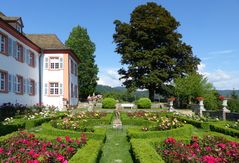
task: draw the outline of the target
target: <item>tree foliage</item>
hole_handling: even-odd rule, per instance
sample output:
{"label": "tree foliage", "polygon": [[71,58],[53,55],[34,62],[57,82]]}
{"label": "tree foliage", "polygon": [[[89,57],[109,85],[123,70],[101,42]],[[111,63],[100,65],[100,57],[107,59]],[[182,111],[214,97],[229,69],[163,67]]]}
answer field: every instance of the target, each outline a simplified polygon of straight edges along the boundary
{"label": "tree foliage", "polygon": [[91,41],[86,29],[78,25],[78,26],[74,27],[71,32],[67,41],[66,40],[66,45],[69,47],[76,53],[80,60],[80,63],[78,67],[78,79],[79,97],[83,99],[86,99],[88,95],[91,95],[95,90],[97,83],[98,78],[97,77],[98,72],[98,68],[96,64],[95,63],[95,58],[94,54],[95,48],[95,44]]}
{"label": "tree foliage", "polygon": [[130,90],[134,90],[137,88],[149,90],[149,96],[151,100],[154,100],[154,93],[164,92],[167,87],[165,84],[170,82],[175,78],[196,70],[200,61],[197,57],[193,55],[191,46],[188,45],[181,40],[182,35],[176,31],[180,24],[165,8],[152,2],[145,5],[141,5],[135,8],[131,14],[130,23],[124,23],[119,20],[114,20],[115,28],[115,34],[113,35],[114,41],[117,46],[115,51],[121,55],[121,64],[128,68],[121,68],[119,72],[124,85]]}
{"label": "tree foliage", "polygon": [[205,101],[205,106],[206,108],[211,110],[214,109],[218,109],[220,103],[218,99],[219,94],[217,92],[211,83],[208,82],[207,78],[206,78],[201,75],[196,73],[193,73],[186,76],[176,78],[174,82],[175,94],[182,103],[190,103],[195,100],[196,97],[204,97]]}

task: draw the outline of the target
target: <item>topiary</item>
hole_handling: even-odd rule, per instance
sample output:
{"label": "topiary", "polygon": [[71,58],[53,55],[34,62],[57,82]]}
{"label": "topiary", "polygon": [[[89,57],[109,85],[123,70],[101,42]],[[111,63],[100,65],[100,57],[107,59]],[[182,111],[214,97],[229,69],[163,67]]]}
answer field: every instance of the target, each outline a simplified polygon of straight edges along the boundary
{"label": "topiary", "polygon": [[102,101],[102,107],[108,109],[114,109],[116,104],[116,100],[113,98],[104,98]]}
{"label": "topiary", "polygon": [[148,98],[141,98],[137,101],[137,105],[139,109],[150,109],[151,107],[151,100]]}

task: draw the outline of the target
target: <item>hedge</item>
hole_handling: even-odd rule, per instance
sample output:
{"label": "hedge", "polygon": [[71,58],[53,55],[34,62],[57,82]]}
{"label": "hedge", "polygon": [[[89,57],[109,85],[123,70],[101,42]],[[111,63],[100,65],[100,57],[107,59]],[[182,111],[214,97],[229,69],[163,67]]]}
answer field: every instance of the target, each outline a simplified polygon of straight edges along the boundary
{"label": "hedge", "polygon": [[28,129],[41,125],[41,124],[49,121],[53,119],[59,118],[64,116],[64,114],[60,114],[55,117],[38,118],[38,119],[27,120],[22,118],[17,118],[15,123],[11,124],[4,125],[0,123],[0,136],[2,136],[10,133],[16,131],[24,129]]}
{"label": "hedge", "polygon": [[239,130],[234,129],[230,128],[227,128],[226,129],[225,124],[221,123],[221,124],[219,123],[217,124],[210,124],[210,130],[213,131],[221,133],[235,137],[238,137],[239,139]]}
{"label": "hedge", "polygon": [[74,163],[78,162],[87,163],[94,163],[99,161],[100,154],[102,146],[102,141],[90,140],[89,140],[85,146],[78,150],[76,154],[69,160],[69,163]]}
{"label": "hedge", "polygon": [[111,113],[107,113],[107,115],[106,116],[99,119],[87,119],[87,121],[83,123],[86,125],[89,126],[106,125],[107,125],[111,123],[113,116],[113,114]]}
{"label": "hedge", "polygon": [[25,127],[25,122],[19,122],[12,124],[4,125],[0,123],[0,136],[1,136],[11,133],[20,129],[24,129]]}
{"label": "hedge", "polygon": [[147,141],[144,139],[133,139],[129,142],[131,143],[131,147],[134,160],[134,162],[141,163],[155,163],[164,162],[164,161],[156,151],[154,147]]}
{"label": "hedge", "polygon": [[160,137],[175,136],[182,135],[183,137],[187,136],[191,136],[192,134],[192,132],[193,126],[189,124],[186,124],[182,127],[180,127],[175,129],[160,131],[141,131],[141,129],[140,127],[128,128],[127,133],[130,138],[155,138]]}
{"label": "hedge", "polygon": [[[80,136],[83,132],[79,132],[70,130],[64,130],[55,128],[49,123],[46,123],[42,124],[42,130],[38,133],[43,134],[55,136],[65,136],[67,135],[74,138],[79,137],[80,137]],[[106,129],[104,128],[94,128],[94,132],[85,132],[83,133],[86,134],[87,138],[92,139],[90,138],[97,140],[103,140],[105,137]]]}

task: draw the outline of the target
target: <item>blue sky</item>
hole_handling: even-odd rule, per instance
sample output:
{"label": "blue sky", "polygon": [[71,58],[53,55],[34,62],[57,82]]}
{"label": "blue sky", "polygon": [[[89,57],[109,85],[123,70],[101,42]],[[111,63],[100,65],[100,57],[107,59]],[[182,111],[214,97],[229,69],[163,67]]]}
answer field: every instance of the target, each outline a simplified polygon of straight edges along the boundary
{"label": "blue sky", "polygon": [[[67,39],[72,28],[79,24],[87,29],[91,39],[96,45],[96,62],[99,68],[99,83],[114,86],[118,86],[122,84],[118,79],[117,70],[121,67],[120,62],[120,56],[114,52],[115,48],[112,36],[114,32],[114,26],[113,21],[118,19],[124,22],[128,22],[130,18],[130,14],[137,5],[148,3],[148,0],[100,0],[41,0],[36,1],[28,0],[23,0],[19,1],[13,0],[0,0],[0,11],[9,16],[21,16],[25,24],[24,33],[55,33],[63,42]],[[239,51],[239,0],[202,0],[198,1],[186,0],[174,1],[176,0],[159,0],[154,1],[166,8],[181,24],[178,30],[183,36],[183,41],[192,46],[194,54],[198,56],[202,61],[199,67],[199,71],[208,77],[209,81],[212,82],[217,89],[230,89],[234,88],[239,89],[239,61],[238,57]]]}

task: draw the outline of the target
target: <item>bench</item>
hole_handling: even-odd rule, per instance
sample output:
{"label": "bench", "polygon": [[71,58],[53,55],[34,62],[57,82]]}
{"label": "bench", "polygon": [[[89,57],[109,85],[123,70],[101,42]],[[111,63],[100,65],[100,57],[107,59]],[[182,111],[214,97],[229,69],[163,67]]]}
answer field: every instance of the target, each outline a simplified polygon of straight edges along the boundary
{"label": "bench", "polygon": [[122,105],[121,103],[121,108],[125,108],[123,109],[128,108],[133,109],[135,106],[135,104],[127,103],[123,103]]}

